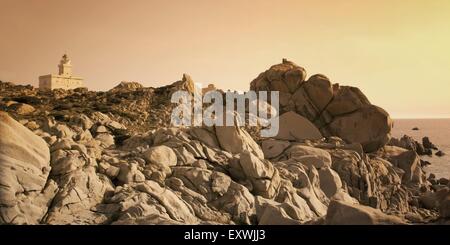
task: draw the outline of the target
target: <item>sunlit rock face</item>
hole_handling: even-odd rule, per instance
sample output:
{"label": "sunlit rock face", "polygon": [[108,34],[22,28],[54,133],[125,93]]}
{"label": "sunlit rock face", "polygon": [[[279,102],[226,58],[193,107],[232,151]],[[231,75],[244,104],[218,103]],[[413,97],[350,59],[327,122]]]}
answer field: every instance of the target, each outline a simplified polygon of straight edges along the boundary
{"label": "sunlit rock face", "polygon": [[392,122],[387,112],[380,108],[371,104],[364,94],[357,88],[332,84],[330,80],[324,75],[320,74],[313,75],[307,79],[306,71],[292,62],[284,60],[281,64],[274,65],[260,75],[251,82],[250,89],[257,91],[279,91],[281,112],[293,111],[306,118],[316,125],[321,131],[323,136],[337,136],[345,140],[349,143],[360,143],[366,152],[373,152],[381,148],[389,141]]}
{"label": "sunlit rock face", "polygon": [[173,84],[157,88],[147,88],[135,82],[123,82],[107,92],[89,91],[85,89],[43,91],[29,86],[21,86],[0,82],[0,223],[5,224],[383,224],[428,223],[446,219],[449,215],[449,180],[427,178],[417,153],[420,145],[406,139],[394,146],[385,146],[391,127],[389,116],[382,109],[372,105],[357,88],[334,85],[324,75],[315,75],[307,79],[305,70],[288,61],[283,61],[262,74],[250,84],[253,90],[280,91],[280,131],[272,138],[254,137],[260,128],[229,126],[172,127],[169,121],[173,105],[170,101],[171,95],[180,89],[194,93],[194,80],[186,75]]}

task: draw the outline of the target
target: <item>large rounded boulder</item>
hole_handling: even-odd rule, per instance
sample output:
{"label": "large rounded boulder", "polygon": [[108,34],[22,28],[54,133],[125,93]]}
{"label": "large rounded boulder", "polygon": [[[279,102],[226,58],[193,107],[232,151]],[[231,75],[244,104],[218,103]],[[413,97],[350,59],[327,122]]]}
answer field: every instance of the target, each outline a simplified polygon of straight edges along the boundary
{"label": "large rounded boulder", "polygon": [[[310,121],[319,129],[323,136],[337,136],[343,139],[349,143],[360,143],[363,147],[365,152],[373,152],[381,148],[389,141],[392,122],[388,113],[381,108],[371,104],[364,94],[358,88],[346,86],[340,86],[331,82],[329,78],[324,75],[320,74],[313,75],[306,80],[306,72],[304,68],[298,66],[292,62],[283,59],[282,63],[273,66],[261,74],[251,82],[250,89],[256,91],[279,91],[280,99],[280,114],[291,111],[293,111],[302,116]],[[282,124],[279,128],[283,128]]]}
{"label": "large rounded boulder", "polygon": [[336,135],[345,140],[352,143],[356,142],[361,144],[366,152],[372,152],[377,150],[384,146],[390,140],[390,131],[392,127],[392,121],[389,116],[388,113],[381,108],[373,105],[368,105],[352,113],[334,118],[332,122],[328,127],[330,130],[332,135]]}

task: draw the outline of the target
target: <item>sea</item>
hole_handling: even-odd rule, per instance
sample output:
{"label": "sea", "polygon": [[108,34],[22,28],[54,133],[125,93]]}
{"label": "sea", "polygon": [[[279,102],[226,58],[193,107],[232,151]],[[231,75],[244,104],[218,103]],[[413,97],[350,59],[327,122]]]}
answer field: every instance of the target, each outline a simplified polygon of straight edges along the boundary
{"label": "sea", "polygon": [[[437,178],[450,178],[450,119],[394,119],[394,127],[392,131],[392,137],[400,138],[404,135],[408,135],[415,139],[416,141],[421,142],[423,137],[428,136],[431,142],[436,145],[439,150],[443,151],[445,155],[441,157],[434,155],[435,151],[433,152],[433,156],[421,156],[422,159],[430,162],[432,164],[424,168],[428,175],[431,173],[435,174]],[[419,128],[419,130],[411,130],[415,127]]]}

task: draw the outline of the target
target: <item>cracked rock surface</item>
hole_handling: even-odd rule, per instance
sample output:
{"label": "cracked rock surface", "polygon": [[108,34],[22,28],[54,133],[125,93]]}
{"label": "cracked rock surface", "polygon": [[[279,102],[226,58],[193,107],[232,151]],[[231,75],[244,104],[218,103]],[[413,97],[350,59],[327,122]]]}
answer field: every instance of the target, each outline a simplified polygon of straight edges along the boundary
{"label": "cracked rock surface", "polygon": [[280,91],[280,132],[275,138],[259,138],[258,133],[261,128],[237,127],[170,127],[171,94],[180,89],[193,92],[193,80],[187,75],[175,83],[159,88],[146,88],[139,84],[123,82],[108,92],[96,92],[85,89],[40,91],[32,87],[0,82],[0,224],[374,224],[449,223],[449,180],[427,178],[418,155],[421,149],[417,143],[405,138],[390,141],[391,120],[385,111],[371,104],[358,88],[336,85],[323,75],[314,75],[308,78],[305,69],[286,60],[261,74],[251,82],[251,90]]}

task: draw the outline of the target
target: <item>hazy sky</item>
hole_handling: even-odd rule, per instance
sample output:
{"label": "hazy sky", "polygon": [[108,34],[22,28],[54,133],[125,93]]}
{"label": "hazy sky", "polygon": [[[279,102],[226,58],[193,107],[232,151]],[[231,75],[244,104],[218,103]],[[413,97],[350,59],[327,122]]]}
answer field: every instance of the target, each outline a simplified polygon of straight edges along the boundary
{"label": "hazy sky", "polygon": [[131,0],[127,1],[99,0],[0,0],[0,80],[37,85],[38,76],[57,72],[57,64],[62,54],[67,52],[74,66],[74,73],[85,78],[86,85],[93,90],[108,90],[122,80],[142,82],[145,86],[159,86],[179,80],[184,72],[190,74],[194,80],[205,84],[214,82],[218,87],[247,90],[251,80],[264,70],[286,58],[305,68],[310,76],[318,72],[327,75],[333,82],[360,87],[372,102],[386,109],[394,117],[450,117],[450,0],[377,0],[371,1],[349,0],[310,1],[216,0],[203,1],[191,0],[169,1]]}

